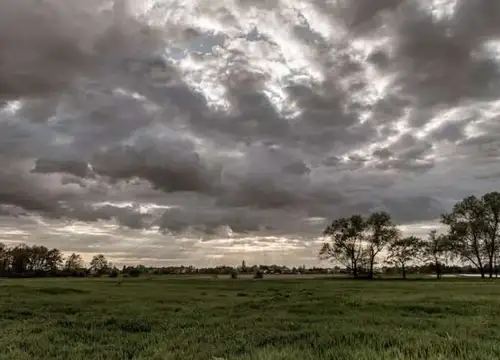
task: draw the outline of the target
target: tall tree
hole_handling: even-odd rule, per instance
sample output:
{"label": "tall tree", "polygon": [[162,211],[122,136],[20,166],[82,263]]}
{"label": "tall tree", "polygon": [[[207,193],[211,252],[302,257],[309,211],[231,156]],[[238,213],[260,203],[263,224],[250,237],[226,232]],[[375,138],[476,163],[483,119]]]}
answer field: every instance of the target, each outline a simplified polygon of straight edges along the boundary
{"label": "tall tree", "polygon": [[423,260],[431,263],[434,270],[438,279],[440,279],[442,274],[442,269],[449,257],[451,245],[448,236],[442,234],[438,235],[436,230],[432,230],[429,234],[427,240],[421,242],[421,256]]}
{"label": "tall tree", "polygon": [[90,270],[96,273],[97,274],[101,275],[107,272],[109,268],[108,262],[106,258],[103,254],[98,254],[93,257],[90,263]]}
{"label": "tall tree", "polygon": [[489,277],[492,278],[495,271],[496,274],[497,267],[496,258],[498,254],[498,241],[500,234],[500,192],[491,192],[484,195],[481,200],[484,207],[484,225],[485,249],[488,262],[488,267]]}
{"label": "tall tree", "polygon": [[55,272],[62,267],[63,262],[63,258],[62,254],[59,249],[54,248],[54,249],[49,250],[46,256],[45,267],[44,271]]}
{"label": "tall tree", "polygon": [[323,234],[330,237],[332,243],[324,243],[319,254],[320,258],[325,259],[330,259],[338,262],[344,265],[351,274],[356,278],[359,274],[361,265],[366,254],[364,243],[366,240],[366,234],[367,224],[361,215],[354,215],[348,218],[342,218],[335,220],[324,230]]}
{"label": "tall tree", "polygon": [[367,241],[368,262],[369,270],[369,277],[374,278],[374,266],[376,263],[376,257],[386,246],[398,237],[399,233],[395,225],[392,221],[391,216],[386,212],[375,212],[369,216],[366,223],[368,232]]}
{"label": "tall tree", "polygon": [[421,249],[422,240],[418,237],[410,236],[411,237],[398,238],[389,245],[388,252],[387,261],[392,264],[396,265],[397,267],[401,268],[402,274],[403,279],[406,279],[406,273],[407,265],[412,261],[416,260]]}
{"label": "tall tree", "polygon": [[9,251],[5,244],[4,243],[0,243],[0,275],[4,274],[8,271],[9,267]]}
{"label": "tall tree", "polygon": [[21,244],[9,249],[10,263],[11,271],[17,274],[23,274],[29,271],[30,267],[32,251],[31,247],[30,247],[25,244]]}
{"label": "tall tree", "polygon": [[451,213],[442,215],[442,223],[449,226],[449,239],[452,243],[452,248],[453,255],[462,261],[469,262],[479,270],[481,277],[485,278],[485,263],[488,251],[488,244],[485,237],[486,223],[486,216],[484,202],[474,196],[469,196],[456,204]]}
{"label": "tall tree", "polygon": [[77,271],[83,268],[84,267],[84,263],[82,257],[78,254],[72,253],[66,260],[65,265],[64,267],[66,271],[73,272]]}

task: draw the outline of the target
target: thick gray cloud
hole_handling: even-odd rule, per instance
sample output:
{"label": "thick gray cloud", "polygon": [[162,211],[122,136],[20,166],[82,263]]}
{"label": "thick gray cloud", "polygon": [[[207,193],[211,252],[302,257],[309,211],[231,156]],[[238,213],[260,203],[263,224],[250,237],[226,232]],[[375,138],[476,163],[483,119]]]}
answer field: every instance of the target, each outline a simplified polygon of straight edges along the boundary
{"label": "thick gray cloud", "polygon": [[15,222],[30,216],[65,222],[83,222],[95,227],[114,224],[124,231],[144,231],[158,241],[197,237],[212,239],[266,236],[307,239],[319,235],[327,218],[385,208],[401,223],[431,221],[465,195],[493,190],[499,174],[500,56],[500,7],[492,0],[293,1],[221,1],[209,6],[201,1],[147,2],[91,0],[86,2],[9,0],[0,3],[0,180],[0,213]]}
{"label": "thick gray cloud", "polygon": [[126,12],[126,1],[115,1],[92,0],[84,2],[70,2],[58,0],[43,1],[27,0],[7,0],[2,3],[0,18],[0,49],[2,66],[0,70],[0,98],[13,99],[23,96],[44,96],[49,93],[56,93],[72,86],[80,76],[108,76],[110,70],[131,56],[147,54],[163,42],[160,33],[135,19]]}

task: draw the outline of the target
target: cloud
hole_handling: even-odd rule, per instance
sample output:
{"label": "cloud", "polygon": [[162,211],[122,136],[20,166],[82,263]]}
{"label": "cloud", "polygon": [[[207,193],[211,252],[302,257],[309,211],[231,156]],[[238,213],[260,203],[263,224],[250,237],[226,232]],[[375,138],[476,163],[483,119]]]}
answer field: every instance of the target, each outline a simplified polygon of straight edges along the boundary
{"label": "cloud", "polygon": [[0,52],[2,56],[2,66],[0,72],[0,98],[9,100],[24,96],[43,96],[48,93],[61,91],[72,86],[80,77],[109,75],[113,68],[131,56],[137,56],[156,49],[163,41],[157,29],[148,27],[147,24],[139,22],[126,11],[126,1],[119,2],[98,0],[85,1],[85,3],[54,0],[40,2],[32,0],[8,0],[2,3],[0,19]]}
{"label": "cloud", "polygon": [[210,239],[224,237],[273,236],[304,239],[320,234],[325,222],[334,217],[382,209],[390,211],[398,222],[407,224],[434,220],[463,196],[495,188],[498,177],[500,104],[496,98],[499,88],[500,33],[498,4],[487,0],[409,0],[308,2],[290,0],[262,1],[221,1],[210,7],[200,1],[119,2],[96,0],[79,4],[59,1],[8,0],[0,4],[0,199],[1,211],[16,220],[31,216],[90,224],[115,224],[123,231],[152,231],[167,242],[187,236]]}

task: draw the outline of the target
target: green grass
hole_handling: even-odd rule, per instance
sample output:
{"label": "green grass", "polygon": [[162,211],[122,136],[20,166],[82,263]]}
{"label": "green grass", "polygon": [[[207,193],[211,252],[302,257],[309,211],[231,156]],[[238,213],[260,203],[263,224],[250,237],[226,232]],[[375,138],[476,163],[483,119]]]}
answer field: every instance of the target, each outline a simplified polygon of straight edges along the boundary
{"label": "green grass", "polygon": [[435,360],[462,359],[500,359],[500,282],[475,280],[413,281],[363,281],[306,279],[280,280],[231,280],[175,279],[159,277],[151,279],[124,279],[122,285],[117,285],[116,279],[62,279],[0,280],[0,359],[94,359],[147,359],[160,360],[187,359],[282,360],[335,359],[388,360],[417,359]]}

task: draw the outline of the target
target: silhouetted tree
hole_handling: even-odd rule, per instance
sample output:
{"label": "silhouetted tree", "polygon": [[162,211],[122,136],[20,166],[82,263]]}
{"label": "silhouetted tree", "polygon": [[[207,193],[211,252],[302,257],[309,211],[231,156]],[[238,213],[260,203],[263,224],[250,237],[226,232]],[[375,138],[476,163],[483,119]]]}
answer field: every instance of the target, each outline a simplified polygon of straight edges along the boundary
{"label": "silhouetted tree", "polygon": [[500,192],[491,192],[484,195],[481,200],[484,207],[484,225],[485,249],[488,261],[488,266],[489,276],[491,279],[497,268],[496,259],[498,252],[498,239],[500,235]]}
{"label": "silhouetted tree", "polygon": [[27,247],[29,254],[29,260],[27,264],[27,270],[33,272],[37,273],[50,272],[55,273],[62,264],[63,258],[61,252],[57,249],[53,249],[49,250],[46,246],[33,245],[31,248]]}
{"label": "silhouetted tree", "polygon": [[443,267],[449,257],[452,243],[450,241],[449,237],[445,235],[437,235],[437,230],[432,230],[426,240],[421,242],[421,256],[423,260],[431,263],[434,270],[438,279],[440,279],[443,271]]}
{"label": "silhouetted tree", "polygon": [[70,274],[73,276],[77,276],[83,273],[84,269],[84,262],[82,258],[79,254],[72,253],[66,260],[64,267],[64,271],[68,274]]}
{"label": "silhouetted tree", "polygon": [[393,241],[389,246],[387,259],[388,263],[395,265],[401,269],[403,279],[406,279],[406,271],[408,263],[416,259],[421,249],[422,241],[420,238],[412,236],[408,237],[398,238]]}
{"label": "silhouetted tree", "polygon": [[0,243],[0,275],[2,275],[8,272],[9,268],[9,250],[7,247],[4,243]]}
{"label": "silhouetted tree", "polygon": [[452,212],[442,216],[442,223],[449,225],[449,231],[450,249],[455,257],[462,261],[469,262],[477,267],[482,277],[485,278],[485,263],[488,252],[488,241],[486,241],[485,232],[487,231],[486,218],[486,212],[484,204],[481,200],[474,196],[470,196],[457,203],[453,208]]}
{"label": "silhouetted tree", "polygon": [[366,236],[365,232],[367,228],[367,224],[361,215],[354,215],[349,218],[342,218],[335,220],[324,230],[323,235],[331,237],[331,243],[324,243],[320,251],[319,255],[321,259],[329,259],[337,261],[345,266],[354,277],[358,277],[360,270],[360,266],[367,254],[365,250],[364,242],[366,241]]}
{"label": "silhouetted tree", "polygon": [[98,254],[93,257],[90,263],[90,269],[94,274],[99,275],[106,274],[104,273],[108,272],[109,268],[108,262],[106,258],[103,254]]}
{"label": "silhouetted tree", "polygon": [[30,262],[31,252],[31,248],[25,244],[21,244],[14,247],[9,250],[10,263],[11,271],[16,274],[23,274],[28,272]]}
{"label": "silhouetted tree", "polygon": [[366,237],[367,242],[368,270],[369,279],[374,277],[374,267],[377,255],[390,243],[398,237],[399,233],[395,225],[392,221],[391,216],[386,212],[375,212],[370,215],[366,221],[368,233]]}

